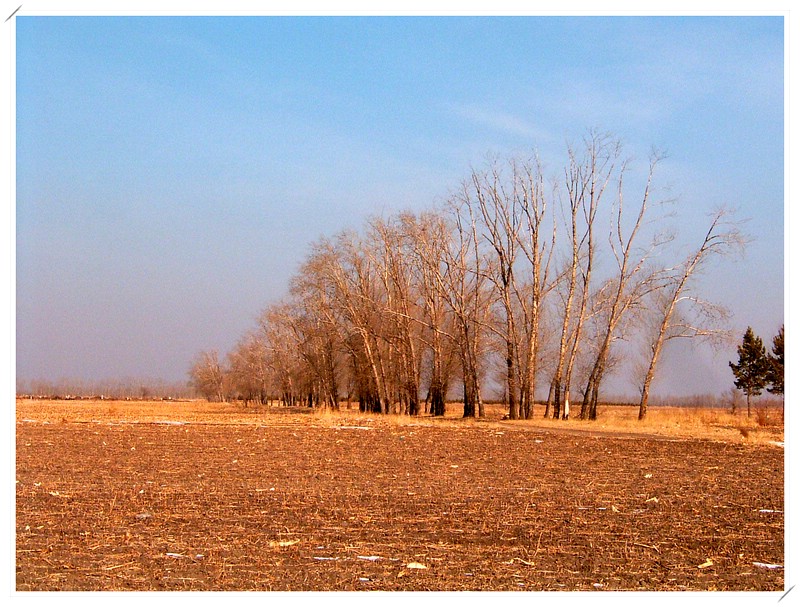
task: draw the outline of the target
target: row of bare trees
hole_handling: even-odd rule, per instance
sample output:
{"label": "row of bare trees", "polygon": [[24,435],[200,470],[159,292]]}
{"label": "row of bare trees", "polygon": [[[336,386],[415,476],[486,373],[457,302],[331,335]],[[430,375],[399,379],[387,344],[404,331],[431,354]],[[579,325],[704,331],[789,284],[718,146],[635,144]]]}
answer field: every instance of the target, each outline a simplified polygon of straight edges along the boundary
{"label": "row of bare trees", "polygon": [[190,387],[181,381],[169,382],[160,379],[146,378],[130,378],[95,380],[62,378],[57,380],[45,380],[37,379],[31,380],[17,379],[16,392],[18,398],[28,398],[62,400],[80,400],[84,399],[101,400],[171,400],[188,399],[194,396]]}
{"label": "row of bare trees", "polygon": [[349,230],[314,243],[306,260],[293,279],[288,300],[268,306],[255,326],[221,362],[215,352],[200,353],[190,372],[196,389],[212,400],[237,399],[338,408],[341,401],[357,402],[364,412],[444,415],[447,399],[458,392],[466,417],[483,416],[485,385],[502,392],[511,419],[532,418],[537,395],[546,397],[543,415],[564,418],[570,415],[570,398],[575,389],[582,395],[580,418],[595,419],[602,383],[622,357],[633,357],[634,343],[645,349],[638,378],[641,419],[646,415],[649,393],[664,345],[675,338],[723,336],[724,309],[699,298],[693,279],[712,256],[731,253],[745,243],[739,229],[724,209],[714,213],[697,246],[686,248],[663,228],[669,224],[653,196],[653,178],[660,158],[654,156],[635,188],[626,181],[631,172],[618,140],[591,131],[579,147],[568,147],[568,160],[560,176],[548,179],[540,159],[491,160],[484,169],[474,170],[445,204],[435,210],[370,219],[361,231]]}

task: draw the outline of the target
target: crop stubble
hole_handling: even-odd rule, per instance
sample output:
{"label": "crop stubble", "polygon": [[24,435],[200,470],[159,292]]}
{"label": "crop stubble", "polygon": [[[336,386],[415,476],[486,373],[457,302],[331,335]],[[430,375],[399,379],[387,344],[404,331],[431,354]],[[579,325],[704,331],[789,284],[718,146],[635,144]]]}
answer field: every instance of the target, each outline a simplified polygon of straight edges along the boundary
{"label": "crop stubble", "polygon": [[730,590],[783,590],[783,567],[763,567],[784,564],[783,450],[770,445],[569,434],[504,424],[396,424],[373,418],[342,419],[268,414],[248,423],[46,423],[17,420],[16,550],[17,590]]}

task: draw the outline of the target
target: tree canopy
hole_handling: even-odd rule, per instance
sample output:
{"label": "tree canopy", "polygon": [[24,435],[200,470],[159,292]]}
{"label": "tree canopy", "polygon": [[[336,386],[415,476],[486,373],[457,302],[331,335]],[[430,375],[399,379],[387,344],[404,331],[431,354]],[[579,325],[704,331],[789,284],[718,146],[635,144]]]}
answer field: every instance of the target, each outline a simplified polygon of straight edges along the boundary
{"label": "tree canopy", "polygon": [[767,385],[769,380],[770,363],[763,342],[760,337],[756,336],[751,327],[748,327],[743,337],[742,343],[737,347],[737,351],[739,359],[737,363],[729,362],[730,367],[734,375],[734,385],[747,396],[748,416],[750,415],[750,405],[751,397],[759,395]]}
{"label": "tree canopy", "polygon": [[767,388],[770,393],[784,395],[784,326],[781,326],[779,332],[773,339],[772,353],[768,355],[769,364],[768,383],[771,385]]}

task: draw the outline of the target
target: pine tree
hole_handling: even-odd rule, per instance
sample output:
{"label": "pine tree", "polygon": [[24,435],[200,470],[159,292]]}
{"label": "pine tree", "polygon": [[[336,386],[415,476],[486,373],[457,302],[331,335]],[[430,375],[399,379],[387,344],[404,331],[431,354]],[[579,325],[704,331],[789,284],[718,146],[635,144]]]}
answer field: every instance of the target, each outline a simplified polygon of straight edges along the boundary
{"label": "pine tree", "polygon": [[744,335],[742,343],[737,349],[739,360],[737,364],[728,362],[735,377],[735,386],[746,394],[748,414],[750,418],[751,410],[750,406],[751,396],[758,396],[767,384],[770,367],[770,363],[762,340],[752,332],[752,328],[748,327]]}
{"label": "pine tree", "polygon": [[772,353],[767,356],[770,364],[768,376],[769,387],[767,389],[770,393],[784,395],[784,327],[782,326],[778,334],[773,339]]}

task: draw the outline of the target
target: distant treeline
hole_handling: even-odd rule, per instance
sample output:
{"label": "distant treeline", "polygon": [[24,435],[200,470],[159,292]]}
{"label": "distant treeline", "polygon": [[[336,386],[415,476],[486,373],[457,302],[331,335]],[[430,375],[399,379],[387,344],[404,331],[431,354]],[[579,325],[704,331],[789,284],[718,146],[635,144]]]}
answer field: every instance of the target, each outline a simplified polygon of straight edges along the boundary
{"label": "distant treeline", "polygon": [[[676,396],[660,397],[652,397],[651,406],[657,407],[702,408],[708,408],[725,409],[735,411],[739,410],[744,402],[744,397],[740,391],[733,388],[719,395],[707,394],[699,394],[680,397]],[[764,395],[754,399],[757,407],[768,408],[783,408],[783,399],[777,396]]]}
{"label": "distant treeline", "polygon": [[[41,381],[32,383],[29,389],[17,390],[16,398],[38,400],[93,401],[112,400],[141,401],[171,401],[182,402],[204,398],[191,387],[186,385],[158,383],[153,387],[140,385],[137,393],[125,382],[104,385],[109,389],[90,391],[85,394],[74,388],[80,384],[58,384]],[[739,410],[744,398],[738,390],[731,390],[722,394],[699,394],[680,397],[654,397],[650,406],[698,409],[716,409]],[[764,395],[753,400],[758,409],[781,409],[784,403],[783,399],[772,395]],[[618,397],[598,404],[603,407],[639,407],[639,401],[635,398]],[[265,404],[271,406],[288,406],[280,397],[266,399]],[[488,406],[507,406],[503,400],[487,399],[483,403]],[[296,403],[295,407],[311,407],[304,401]],[[546,401],[536,401],[536,405],[546,405]],[[352,407],[357,407],[359,403],[351,403]],[[456,404],[455,400],[449,404]]]}
{"label": "distant treeline", "polygon": [[46,380],[18,381],[16,391],[18,397],[60,400],[81,400],[85,399],[108,400],[174,400],[195,398],[196,394],[195,390],[185,382],[167,382],[159,380],[123,379],[88,382],[79,380],[66,380],[50,381]]}

